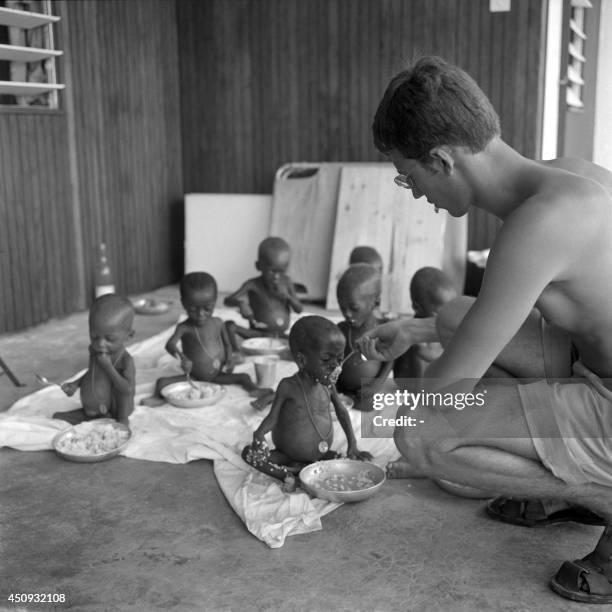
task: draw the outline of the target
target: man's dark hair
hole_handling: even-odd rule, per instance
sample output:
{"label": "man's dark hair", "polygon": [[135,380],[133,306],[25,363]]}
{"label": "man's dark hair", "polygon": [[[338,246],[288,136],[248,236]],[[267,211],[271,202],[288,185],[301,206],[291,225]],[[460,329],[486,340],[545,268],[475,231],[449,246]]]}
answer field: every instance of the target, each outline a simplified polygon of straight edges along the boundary
{"label": "man's dark hair", "polygon": [[425,164],[429,162],[431,149],[441,145],[464,146],[474,153],[482,151],[493,138],[500,135],[499,118],[488,98],[476,83],[465,71],[437,56],[428,56],[420,59],[410,68],[401,72],[390,81],[376,112],[372,128],[375,146],[384,153],[396,148],[405,158],[414,159]]}

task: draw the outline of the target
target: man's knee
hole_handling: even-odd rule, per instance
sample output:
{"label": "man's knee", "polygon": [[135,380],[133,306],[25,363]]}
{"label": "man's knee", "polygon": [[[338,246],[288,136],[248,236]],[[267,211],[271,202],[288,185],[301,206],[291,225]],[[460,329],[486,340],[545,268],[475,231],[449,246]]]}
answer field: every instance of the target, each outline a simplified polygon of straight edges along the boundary
{"label": "man's knee", "polygon": [[467,296],[460,296],[443,305],[439,311],[436,320],[436,326],[439,338],[443,346],[446,346],[454,334],[459,325],[469,310],[475,302],[475,298]]}

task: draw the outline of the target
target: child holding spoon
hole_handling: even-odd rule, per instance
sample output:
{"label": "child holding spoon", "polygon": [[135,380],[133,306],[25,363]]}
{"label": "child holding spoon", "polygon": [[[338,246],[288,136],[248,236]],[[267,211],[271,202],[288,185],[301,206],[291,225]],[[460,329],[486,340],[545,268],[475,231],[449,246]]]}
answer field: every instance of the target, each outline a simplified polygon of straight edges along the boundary
{"label": "child holding spoon", "polygon": [[237,384],[256,397],[270,393],[271,389],[259,389],[247,373],[232,373],[234,365],[232,349],[227,331],[222,320],[213,316],[217,298],[217,285],[215,279],[207,272],[190,272],[183,277],[179,286],[181,301],[188,318],[179,323],[165,346],[167,352],[180,360],[181,366],[185,374],[159,378],[156,382],[153,396],[141,400],[141,404],[149,406],[158,406],[166,403],[161,394],[161,388],[173,383],[192,379],[220,384]]}

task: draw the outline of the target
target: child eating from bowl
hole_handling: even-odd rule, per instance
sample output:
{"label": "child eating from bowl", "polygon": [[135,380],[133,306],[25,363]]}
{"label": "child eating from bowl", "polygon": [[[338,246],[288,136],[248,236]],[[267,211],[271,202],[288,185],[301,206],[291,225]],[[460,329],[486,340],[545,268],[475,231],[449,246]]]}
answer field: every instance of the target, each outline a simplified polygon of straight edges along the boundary
{"label": "child eating from bowl", "polygon": [[[353,459],[368,460],[372,458],[368,452],[358,450],[349,415],[339,398],[334,384],[337,377],[345,346],[345,339],[336,325],[324,317],[312,315],[298,320],[292,327],[289,337],[290,350],[298,367],[297,373],[280,381],[270,411],[253,434],[253,442],[243,449],[242,456],[245,461],[260,471],[283,481],[285,491],[295,490],[296,482],[293,473],[310,463],[320,460],[338,458],[339,454],[331,450],[333,439],[333,425],[330,412],[330,401],[348,440],[347,457]],[[269,452],[264,437],[270,430],[275,448]]]}
{"label": "child eating from bowl", "polygon": [[[186,374],[190,374],[196,380],[221,384],[238,384],[253,396],[271,393],[271,389],[259,389],[247,373],[232,373],[234,362],[232,358],[232,348],[223,322],[220,318],[212,316],[217,301],[217,285],[215,279],[207,272],[190,272],[183,277],[179,286],[181,301],[187,315],[186,319],[178,324],[165,346],[166,351],[171,355],[180,359],[181,367]],[[157,379],[153,397],[142,399],[141,404],[149,406],[158,406],[166,402],[161,395],[161,390],[166,386],[173,383],[187,380],[185,375],[168,376]]]}
{"label": "child eating from bowl", "polygon": [[249,328],[242,327],[231,321],[226,323],[233,348],[239,350],[238,338],[251,338],[261,336],[278,336],[287,337],[285,333],[289,326],[291,309],[298,314],[304,309],[296,295],[293,283],[287,273],[292,252],[286,241],[279,237],[268,237],[258,245],[258,258],[255,264],[256,269],[261,272],[260,276],[249,279],[236,291],[224,299],[225,306],[238,307],[240,313],[249,323]]}
{"label": "child eating from bowl", "polygon": [[107,417],[112,418],[123,424],[128,425],[128,419],[134,408],[135,378],[136,371],[133,359],[125,348],[126,342],[135,335],[132,327],[134,315],[133,304],[126,298],[116,294],[106,294],[94,300],[89,313],[89,333],[91,342],[89,346],[89,368],[79,379],[61,384],[61,389],[70,397],[79,389],[82,408],[70,411],[54,413],[53,418],[62,419],[74,425],[86,420]]}
{"label": "child eating from bowl", "polygon": [[[449,277],[440,269],[433,267],[423,267],[416,271],[411,280],[410,289],[411,298],[415,318],[426,318],[436,316],[442,305],[456,298],[458,293]],[[398,386],[403,387],[402,379],[421,379],[428,365],[442,354],[442,345],[438,342],[420,343],[411,346],[405,353],[395,360],[393,368],[394,377],[398,381]]]}
{"label": "child eating from bowl", "polygon": [[337,296],[339,307],[345,319],[337,325],[346,339],[345,360],[337,385],[337,390],[355,399],[354,409],[366,411],[372,410],[371,398],[388,377],[393,367],[393,362],[364,361],[360,353],[355,348],[354,344],[356,340],[383,321],[377,317],[376,311],[380,303],[381,285],[381,275],[374,266],[366,263],[357,263],[348,267],[342,275],[337,286]]}

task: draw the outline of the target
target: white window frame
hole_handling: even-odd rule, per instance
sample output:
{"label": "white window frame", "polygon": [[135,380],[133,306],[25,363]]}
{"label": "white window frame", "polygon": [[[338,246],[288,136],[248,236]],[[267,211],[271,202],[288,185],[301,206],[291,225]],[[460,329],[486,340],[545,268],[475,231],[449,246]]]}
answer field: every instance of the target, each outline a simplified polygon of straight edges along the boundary
{"label": "white window frame", "polygon": [[[47,82],[28,82],[12,80],[0,80],[0,95],[6,95],[13,96],[15,103],[0,103],[0,108],[57,109],[59,105],[58,92],[66,86],[57,82],[57,73],[56,60],[63,52],[55,48],[53,26],[61,19],[51,13],[51,4],[49,0],[41,0],[45,13],[13,9],[0,6],[0,26],[25,30],[43,27],[47,28],[47,48],[22,46],[11,44],[0,44],[0,61],[27,63],[44,61],[44,72],[47,78]],[[31,103],[32,99],[45,94],[47,103],[43,105]]]}

